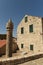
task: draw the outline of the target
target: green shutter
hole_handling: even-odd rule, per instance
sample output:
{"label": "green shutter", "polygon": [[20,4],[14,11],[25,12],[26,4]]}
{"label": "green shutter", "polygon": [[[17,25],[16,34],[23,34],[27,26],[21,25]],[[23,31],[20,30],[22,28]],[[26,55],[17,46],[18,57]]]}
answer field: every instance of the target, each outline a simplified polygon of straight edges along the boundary
{"label": "green shutter", "polygon": [[33,50],[33,45],[30,45],[30,50]]}
{"label": "green shutter", "polygon": [[33,32],[33,24],[29,26],[29,31],[32,32]]}
{"label": "green shutter", "polygon": [[21,48],[23,48],[23,44],[21,44]]}

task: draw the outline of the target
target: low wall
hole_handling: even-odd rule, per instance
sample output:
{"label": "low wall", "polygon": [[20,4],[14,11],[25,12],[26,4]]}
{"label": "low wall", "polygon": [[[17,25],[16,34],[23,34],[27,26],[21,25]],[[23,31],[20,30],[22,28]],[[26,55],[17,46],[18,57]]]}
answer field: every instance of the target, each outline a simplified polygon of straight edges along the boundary
{"label": "low wall", "polygon": [[16,59],[12,58],[8,58],[1,60],[0,61],[0,65],[15,65],[24,64],[22,63],[33,61],[38,59],[43,58],[43,54],[38,54],[40,55],[36,55],[28,57],[20,58]]}

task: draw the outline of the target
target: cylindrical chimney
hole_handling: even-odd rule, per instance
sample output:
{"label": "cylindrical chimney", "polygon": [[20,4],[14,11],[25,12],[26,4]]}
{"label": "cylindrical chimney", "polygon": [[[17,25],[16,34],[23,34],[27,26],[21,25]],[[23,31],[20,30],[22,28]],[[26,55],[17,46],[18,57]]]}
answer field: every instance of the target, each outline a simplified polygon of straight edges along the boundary
{"label": "cylindrical chimney", "polygon": [[10,18],[6,26],[7,32],[6,43],[6,57],[12,57],[12,38],[13,28],[13,24],[11,19]]}

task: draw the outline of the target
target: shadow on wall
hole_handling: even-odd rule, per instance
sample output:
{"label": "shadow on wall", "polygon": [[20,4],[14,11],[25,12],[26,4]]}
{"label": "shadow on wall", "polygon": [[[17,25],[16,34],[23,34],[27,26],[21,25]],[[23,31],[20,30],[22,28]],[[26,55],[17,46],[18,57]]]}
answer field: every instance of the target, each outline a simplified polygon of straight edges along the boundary
{"label": "shadow on wall", "polygon": [[14,63],[19,64],[20,64],[30,61],[35,60],[41,58],[43,58],[43,54],[38,54],[40,55],[36,55],[25,58],[17,59],[14,61]]}
{"label": "shadow on wall", "polygon": [[14,43],[13,41],[12,52],[12,53],[16,53],[17,51],[18,49],[19,51],[19,48],[17,44],[18,43]]}
{"label": "shadow on wall", "polygon": [[40,55],[36,55],[25,58],[26,57],[18,59],[14,60],[16,59],[13,60],[9,59],[11,60],[0,62],[0,65],[17,65],[27,62],[34,60],[41,58],[43,58],[43,54],[38,54]]}

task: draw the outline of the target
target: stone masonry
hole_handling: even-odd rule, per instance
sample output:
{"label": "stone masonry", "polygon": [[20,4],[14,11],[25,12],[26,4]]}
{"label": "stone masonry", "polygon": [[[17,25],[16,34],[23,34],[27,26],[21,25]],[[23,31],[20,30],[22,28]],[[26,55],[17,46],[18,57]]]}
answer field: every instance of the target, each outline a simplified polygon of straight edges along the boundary
{"label": "stone masonry", "polygon": [[[10,18],[10,20],[9,20],[6,26],[7,31],[7,35],[6,48],[6,54],[5,58],[0,58],[0,65],[43,65],[43,18],[39,17],[31,16],[26,15],[22,20],[18,26],[17,31],[17,43],[20,51],[14,54],[14,56],[12,56],[12,36],[13,28],[13,24]],[[31,33],[30,31],[30,27],[33,29]],[[24,53],[23,52],[28,52],[26,54]],[[26,17],[26,21],[25,23],[25,19]],[[31,44],[31,48],[30,50],[30,46]],[[34,27],[29,26],[31,25]],[[22,32],[22,34],[20,33]],[[22,43],[22,47],[21,45]],[[21,50],[22,52],[20,52]],[[22,28],[22,31],[21,30]]]}
{"label": "stone masonry", "polygon": [[6,43],[6,57],[11,57],[12,55],[12,36],[13,28],[13,24],[11,20],[12,19],[10,19],[7,24],[6,26],[7,32],[7,36],[6,40],[7,38]]}
{"label": "stone masonry", "polygon": [[[43,18],[34,16],[30,16],[26,15],[24,17],[19,24],[17,28],[17,43],[19,47],[20,50],[25,52],[34,53],[36,54],[37,53],[43,52]],[[32,25],[33,25],[33,32],[30,32],[29,30],[29,26]],[[30,45],[33,45],[33,50],[30,50]],[[22,35],[21,32],[21,28],[23,28],[23,32],[24,31]],[[27,22],[25,22],[25,17],[27,17]],[[23,44],[23,48],[21,48],[21,44]]]}

